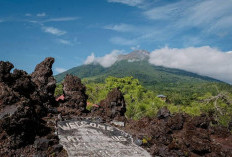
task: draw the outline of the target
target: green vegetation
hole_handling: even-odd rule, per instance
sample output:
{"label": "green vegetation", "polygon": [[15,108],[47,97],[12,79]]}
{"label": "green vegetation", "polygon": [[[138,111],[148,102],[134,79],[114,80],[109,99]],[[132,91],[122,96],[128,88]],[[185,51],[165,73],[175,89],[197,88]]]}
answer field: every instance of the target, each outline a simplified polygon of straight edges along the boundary
{"label": "green vegetation", "polygon": [[126,115],[129,119],[130,118],[138,119],[144,116],[154,116],[160,107],[164,106],[165,102],[155,96],[158,95],[154,92],[147,90],[139,83],[138,79],[133,79],[133,77],[118,78],[112,77],[108,77],[105,81],[105,83],[87,83],[85,79],[84,82],[86,84],[87,90],[87,95],[89,95],[89,97],[88,101],[91,103],[97,103],[104,99],[107,95],[109,91],[110,91],[114,88],[119,88],[122,92],[126,101],[127,105],[127,110]]}
{"label": "green vegetation", "polygon": [[[147,61],[129,62],[124,60],[114,64],[114,65],[109,68],[104,68],[99,65],[83,65],[69,70],[56,76],[56,78],[60,83],[66,74],[72,74],[80,77],[87,88],[87,94],[90,96],[88,100],[90,104],[96,104],[103,100],[111,89],[118,87],[124,95],[127,105],[127,109],[126,116],[129,118],[138,119],[145,116],[151,117],[156,115],[157,111],[163,106],[167,106],[172,113],[183,112],[193,115],[200,115],[202,112],[213,116],[221,124],[226,126],[231,119],[232,113],[232,86],[217,80],[181,70],[150,65]],[[162,94],[167,96],[168,100],[165,102],[155,96]],[[62,85],[61,87],[60,84],[56,90],[56,95],[61,92]],[[91,105],[87,107],[90,109]]]}
{"label": "green vegetation", "polygon": [[[88,102],[97,104],[105,98],[108,92],[115,88],[120,88],[120,89],[124,95],[127,106],[127,110],[126,115],[128,118],[139,119],[146,116],[151,117],[156,116],[157,111],[162,107],[167,106],[172,113],[183,112],[187,113],[194,116],[199,115],[205,113],[209,115],[213,115],[216,120],[222,125],[226,126],[231,119],[232,113],[232,94],[222,90],[218,90],[219,87],[213,84],[215,91],[209,92],[204,93],[203,95],[195,94],[192,96],[185,95],[184,99],[189,100],[188,105],[182,104],[175,104],[169,99],[165,102],[159,98],[157,98],[158,91],[153,91],[145,89],[139,82],[138,79],[134,79],[133,77],[123,77],[125,78],[108,77],[105,81],[105,83],[88,83],[88,80],[85,79],[84,82],[87,88],[87,93],[89,96]],[[177,96],[179,97],[177,93],[172,94],[174,95],[170,95],[170,97]]]}
{"label": "green vegetation", "polygon": [[170,101],[177,105],[182,104],[189,105],[191,101],[200,96],[204,95],[204,93],[209,92],[215,95],[217,91],[216,92],[215,85],[220,90],[224,90],[232,92],[232,87],[225,83],[219,81],[212,78],[202,76],[192,73],[181,70],[162,67],[149,64],[147,60],[143,61],[131,62],[124,60],[114,64],[114,65],[108,68],[104,68],[99,65],[92,65],[94,64],[78,66],[56,76],[55,77],[59,83],[62,81],[66,74],[72,74],[77,76],[88,81],[88,83],[95,83],[100,84],[104,83],[106,78],[110,76],[122,78],[123,77],[131,76],[136,79],[138,79],[143,87],[147,89],[153,91],[158,93],[156,94],[163,94],[168,96]]}
{"label": "green vegetation", "polygon": [[[226,91],[222,90],[220,84],[212,84],[210,90],[201,95],[199,93],[195,93],[192,95],[186,95],[182,100],[178,94],[178,93],[169,94],[168,98],[169,99],[165,102],[156,96],[161,93],[157,91],[152,91],[145,88],[140,84],[139,80],[132,77],[117,78],[115,77],[107,77],[104,83],[97,83],[89,82],[88,79],[83,79],[83,82],[86,86],[87,90],[86,92],[89,97],[88,100],[88,109],[91,110],[91,104],[98,104],[101,100],[105,99],[108,93],[114,88],[119,88],[123,94],[127,105],[127,109],[126,116],[133,119],[139,119],[143,117],[151,117],[156,116],[157,111],[162,107],[167,106],[169,110],[173,113],[184,112],[191,115],[196,116],[205,113],[212,116],[222,125],[226,126],[231,119],[232,115],[232,94]],[[55,93],[56,97],[57,96],[62,94],[62,85],[58,83]],[[181,103],[184,101],[188,101],[188,105]],[[177,103],[172,100],[176,101],[179,97],[179,100],[176,102],[180,102],[179,104],[175,104]],[[176,99],[173,99],[174,96]]]}
{"label": "green vegetation", "polygon": [[62,90],[63,86],[61,83],[57,83],[59,84],[56,84],[56,87],[54,95],[55,97],[59,96],[63,94],[63,88]]}

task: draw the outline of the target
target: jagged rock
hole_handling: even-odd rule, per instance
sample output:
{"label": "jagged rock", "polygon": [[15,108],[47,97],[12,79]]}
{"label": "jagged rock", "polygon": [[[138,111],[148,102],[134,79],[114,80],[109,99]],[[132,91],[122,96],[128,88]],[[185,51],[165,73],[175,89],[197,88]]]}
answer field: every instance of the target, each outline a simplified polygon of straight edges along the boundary
{"label": "jagged rock", "polygon": [[170,116],[170,112],[166,106],[162,108],[157,112],[157,117],[160,119],[164,119]]}
{"label": "jagged rock", "polygon": [[14,68],[13,64],[9,62],[6,62],[0,61],[0,82],[8,82],[6,83],[11,82],[11,74],[10,72],[12,68]]}
{"label": "jagged rock", "polygon": [[45,134],[50,130],[46,127],[45,127],[42,121],[42,115],[46,115],[47,111],[43,104],[49,104],[50,100],[54,98],[53,94],[55,89],[55,81],[52,75],[51,66],[55,59],[51,58],[47,58],[41,64],[37,65],[34,73],[30,76],[24,71],[15,69],[12,74],[10,72],[14,65],[8,62],[0,62],[0,134],[5,133],[7,136],[5,145],[2,147],[8,148],[12,148],[17,149],[25,146],[32,143],[37,135],[41,135]]}
{"label": "jagged rock", "polygon": [[231,134],[229,130],[227,130],[229,129],[223,126],[218,126],[216,127],[212,127],[212,134],[219,138],[226,138],[230,136]]}
{"label": "jagged rock", "polygon": [[81,114],[86,112],[86,106],[88,97],[85,93],[86,89],[84,85],[82,84],[80,79],[78,77],[71,75],[66,75],[66,76],[63,83],[63,89],[65,100],[64,100],[65,102],[61,105],[60,110],[63,114],[68,113],[72,113],[76,115],[81,115]]}
{"label": "jagged rock", "polygon": [[185,135],[185,144],[188,145],[191,151],[197,154],[202,155],[206,154],[211,152],[211,146],[210,135],[208,131],[204,129],[198,129],[200,130],[195,129],[193,130],[186,130]]}
{"label": "jagged rock", "polygon": [[40,139],[36,139],[34,143],[34,148],[35,146],[36,150],[43,151],[48,149],[50,141],[48,139],[44,138],[38,138]]}
{"label": "jagged rock", "polygon": [[66,76],[63,83],[63,91],[65,95],[65,99],[71,99],[74,97],[72,96],[76,94],[76,92],[85,93],[86,89],[84,85],[81,83],[81,79],[76,76],[70,75],[69,74],[67,75]]}
{"label": "jagged rock", "polygon": [[16,92],[15,92],[9,87],[4,83],[2,82],[0,82],[0,110],[6,106],[9,105],[16,103],[18,100],[19,102],[19,99]]}
{"label": "jagged rock", "polygon": [[95,115],[99,116],[108,121],[114,120],[123,121],[125,120],[126,105],[125,102],[123,95],[119,89],[117,87],[110,92],[108,94],[106,99],[101,101],[99,106],[98,108],[94,107],[93,106],[92,114]]}
{"label": "jagged rock", "polygon": [[54,92],[55,92],[56,85],[56,81],[53,76],[52,67],[52,66],[54,62],[54,58],[49,57],[36,66],[35,70],[31,75],[32,80],[36,85],[39,92],[39,94],[43,100],[44,105],[47,106],[50,104],[55,104]]}
{"label": "jagged rock", "polygon": [[195,127],[207,129],[209,126],[210,121],[209,117],[204,114],[200,115],[202,116],[193,117],[192,123]]}
{"label": "jagged rock", "polygon": [[24,146],[32,142],[33,141],[37,131],[35,131],[39,128],[38,125],[39,120],[34,111],[33,108],[32,104],[30,104],[30,100],[25,99],[17,103],[17,107],[18,106],[12,115],[5,115],[0,121],[0,127],[7,133],[10,138],[10,147],[13,148],[18,148],[22,146]]}
{"label": "jagged rock", "polygon": [[172,118],[168,119],[167,126],[172,130],[181,130],[183,127],[183,123],[184,125],[185,118],[183,114],[177,113],[179,114],[175,114]]}
{"label": "jagged rock", "polygon": [[[51,126],[49,122],[54,121],[54,119],[49,121],[46,119],[49,117],[43,117],[47,115],[47,111],[49,111],[53,114],[58,114],[56,108],[46,108],[47,106],[51,106],[55,100],[54,96],[55,86],[55,81],[52,75],[52,69],[51,69],[54,59],[52,58],[46,58],[43,62],[36,66],[36,68],[32,75],[28,75],[25,71],[15,69],[12,74],[10,72],[14,65],[8,62],[0,62],[0,156],[18,156],[19,154],[22,156],[31,156],[35,155],[44,156],[50,156],[53,152],[50,151],[56,151],[55,155],[59,156],[60,152],[62,155],[60,156],[67,156],[64,150],[61,153],[62,147],[58,146],[58,138],[52,137],[47,135],[53,135],[55,130],[55,126]],[[57,146],[49,150],[48,146],[56,145]],[[35,143],[36,148],[31,145]],[[37,138],[36,142],[33,141]],[[47,123],[43,120],[47,120]]]}
{"label": "jagged rock", "polygon": [[221,127],[217,126],[211,127],[209,126],[210,118],[205,115],[194,117],[184,114],[177,113],[165,119],[155,118],[144,118],[137,121],[129,120],[125,126],[125,130],[129,133],[136,137],[139,137],[139,139],[147,139],[147,148],[153,156],[158,156],[232,156],[232,136],[230,132],[225,127]]}

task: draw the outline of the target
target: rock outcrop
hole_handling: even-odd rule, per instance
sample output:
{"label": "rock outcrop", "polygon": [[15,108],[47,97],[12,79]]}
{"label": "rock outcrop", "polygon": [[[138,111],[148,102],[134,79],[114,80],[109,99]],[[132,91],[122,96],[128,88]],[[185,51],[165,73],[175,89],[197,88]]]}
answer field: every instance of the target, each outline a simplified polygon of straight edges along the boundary
{"label": "rock outcrop", "polygon": [[55,104],[54,92],[55,92],[56,85],[56,81],[53,76],[52,67],[52,66],[54,62],[54,58],[49,57],[44,60],[44,61],[37,65],[34,71],[31,75],[32,80],[36,85],[39,92],[39,94],[42,100],[43,100],[44,106],[49,106],[47,105]]}
{"label": "rock outcrop", "polygon": [[11,148],[18,148],[24,146],[33,141],[37,133],[37,129],[39,128],[39,124],[40,120],[36,113],[36,108],[42,108],[40,107],[34,107],[40,104],[34,104],[36,101],[30,98],[34,94],[36,85],[31,81],[31,77],[24,71],[15,69],[13,73],[9,73],[13,67],[12,63],[6,62],[1,62],[0,66],[1,78],[0,87],[1,91],[0,102],[1,113],[0,126],[2,132],[4,131],[9,137],[9,142],[10,142],[8,146]]}
{"label": "rock outcrop", "polygon": [[14,67],[12,63],[8,62],[6,62],[0,61],[0,82],[4,82],[9,83],[11,82],[11,72],[10,74],[11,69],[15,68]]}
{"label": "rock outcrop", "polygon": [[[18,154],[26,154],[30,156],[37,151],[32,146],[36,138],[39,139],[39,137],[44,136],[50,133],[53,129],[48,127],[46,123],[43,119],[47,114],[47,106],[51,106],[52,100],[54,100],[55,80],[52,75],[52,70],[51,70],[54,59],[52,58],[46,58],[43,62],[36,66],[35,73],[34,71],[32,75],[28,75],[25,71],[15,69],[12,74],[11,71],[14,66],[8,62],[0,62],[0,156],[14,156]],[[49,141],[57,141],[59,140],[54,138]],[[46,155],[46,152],[41,153]]]}
{"label": "rock outcrop", "polygon": [[63,87],[64,99],[65,97],[64,103],[61,104],[59,108],[59,110],[62,114],[63,115],[71,114],[74,115],[82,115],[86,113],[87,112],[86,107],[88,97],[85,93],[86,89],[84,85],[82,84],[80,79],[78,77],[71,75],[66,75],[66,76],[63,83]]}
{"label": "rock outcrop", "polygon": [[162,119],[164,119],[170,116],[170,111],[166,108],[168,107],[164,107],[160,109],[157,114],[157,118]]}
{"label": "rock outcrop", "polygon": [[119,121],[124,121],[125,119],[126,106],[125,101],[123,95],[119,89],[117,87],[110,92],[108,94],[106,98],[107,99],[102,100],[100,103],[99,107],[93,107],[92,111],[93,116],[99,116],[105,120],[108,121],[116,120]]}
{"label": "rock outcrop", "polygon": [[160,118],[161,113],[170,113],[166,108],[162,108],[158,113],[158,118],[144,118],[137,121],[129,120],[125,128],[125,130],[135,136],[135,138],[144,141],[143,146],[148,149],[153,156],[160,156],[164,157],[169,156],[232,156],[232,136],[228,129],[223,127],[216,126],[214,127],[210,126],[211,119],[205,115],[194,117],[184,114],[179,113],[177,114],[167,116],[163,116]]}

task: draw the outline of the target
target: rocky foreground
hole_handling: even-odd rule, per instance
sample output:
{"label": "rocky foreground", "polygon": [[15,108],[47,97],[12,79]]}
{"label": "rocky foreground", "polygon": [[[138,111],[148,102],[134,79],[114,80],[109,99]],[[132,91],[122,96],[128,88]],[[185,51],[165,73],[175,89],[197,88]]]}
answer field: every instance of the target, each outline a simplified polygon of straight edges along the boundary
{"label": "rocky foreground", "polygon": [[11,73],[14,66],[8,62],[0,62],[0,156],[67,156],[66,152],[60,144],[57,134],[57,122],[65,120],[70,120],[79,117],[93,117],[98,118],[102,121],[109,124],[113,121],[121,122],[123,125],[117,127],[132,135],[136,144],[144,148],[153,156],[232,156],[232,135],[228,129],[220,126],[216,126],[213,118],[206,115],[202,115],[197,117],[192,117],[188,115],[179,113],[173,115],[165,108],[160,109],[156,117],[152,118],[146,118],[136,121],[125,118],[126,105],[122,94],[119,89],[115,89],[109,93],[106,99],[101,101],[99,107],[93,107],[91,111],[86,110],[87,99],[88,97],[85,93],[85,87],[79,78],[71,75],[67,75],[63,83],[63,91],[65,99],[63,101],[55,102],[54,93],[56,85],[52,70],[53,58],[46,58],[44,61],[37,65],[34,72],[29,75],[25,71],[16,69]]}

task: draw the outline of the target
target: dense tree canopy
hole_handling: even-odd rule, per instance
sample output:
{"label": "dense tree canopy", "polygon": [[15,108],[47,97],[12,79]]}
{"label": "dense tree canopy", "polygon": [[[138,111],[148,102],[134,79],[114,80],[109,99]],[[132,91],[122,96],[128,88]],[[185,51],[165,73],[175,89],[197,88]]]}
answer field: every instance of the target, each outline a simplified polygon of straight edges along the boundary
{"label": "dense tree canopy", "polygon": [[[226,126],[231,121],[232,113],[232,94],[227,90],[218,84],[206,84],[200,92],[193,86],[191,90],[194,92],[188,92],[185,95],[184,91],[181,93],[177,92],[161,93],[160,91],[156,91],[147,89],[140,84],[139,80],[132,77],[128,77],[118,78],[110,76],[106,78],[104,83],[95,83],[87,79],[83,79],[83,83],[86,85],[89,104],[98,104],[101,100],[105,99],[106,95],[114,88],[119,88],[123,94],[127,105],[127,109],[126,116],[133,119],[139,119],[146,116],[151,117],[156,116],[157,111],[162,107],[167,106],[169,110],[173,113],[180,112],[184,112],[193,116],[202,114],[203,113],[207,114],[213,117],[220,124]],[[157,97],[158,94],[167,94],[167,101],[164,101]],[[56,91],[56,95],[62,94],[62,85],[58,84]],[[178,87],[176,87],[176,91],[179,91]]]}

